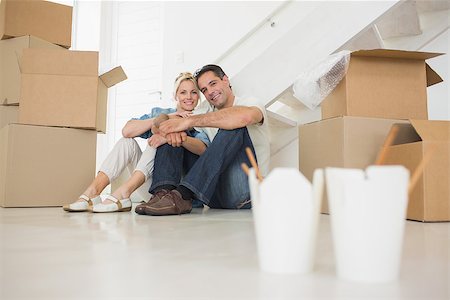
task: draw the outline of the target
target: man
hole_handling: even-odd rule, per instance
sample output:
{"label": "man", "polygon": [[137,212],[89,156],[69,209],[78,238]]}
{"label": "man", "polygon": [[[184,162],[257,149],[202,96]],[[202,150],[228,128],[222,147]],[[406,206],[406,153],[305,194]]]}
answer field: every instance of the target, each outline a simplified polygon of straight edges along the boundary
{"label": "man", "polygon": [[[230,209],[251,208],[250,195],[247,177],[240,167],[243,162],[250,164],[244,148],[249,147],[255,155],[262,174],[267,175],[270,153],[268,134],[267,114],[263,105],[254,99],[236,97],[233,92],[228,78],[222,69],[216,65],[207,65],[193,73],[199,87],[207,100],[194,114],[188,118],[167,120],[160,125],[159,129],[170,142],[158,148],[156,156],[153,177],[153,183],[149,190],[153,195],[149,202],[137,206],[135,211],[139,214],[156,215],[168,215],[189,213],[192,208],[192,200],[197,199],[212,208],[226,208]],[[182,148],[183,138],[179,133],[194,127],[202,127],[212,143],[200,157],[193,155]]]}

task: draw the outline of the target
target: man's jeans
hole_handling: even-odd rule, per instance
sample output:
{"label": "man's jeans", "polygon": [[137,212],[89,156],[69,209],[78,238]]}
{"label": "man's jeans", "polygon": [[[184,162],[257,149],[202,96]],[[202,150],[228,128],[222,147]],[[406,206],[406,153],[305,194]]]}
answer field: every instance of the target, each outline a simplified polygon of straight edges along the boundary
{"label": "man's jeans", "polygon": [[[245,151],[245,147],[249,147],[255,155],[255,151],[246,127],[233,130],[226,130],[220,129],[211,144],[201,156],[193,154],[182,147],[176,148],[166,144],[158,148],[155,160],[153,179],[153,183],[149,191],[152,192],[159,187],[165,185],[182,185],[191,190],[200,201],[212,208],[227,208],[231,209],[242,208],[250,208],[250,195],[247,176],[241,169],[241,164],[245,163],[250,166],[250,163]],[[183,171],[187,174],[182,179]]]}

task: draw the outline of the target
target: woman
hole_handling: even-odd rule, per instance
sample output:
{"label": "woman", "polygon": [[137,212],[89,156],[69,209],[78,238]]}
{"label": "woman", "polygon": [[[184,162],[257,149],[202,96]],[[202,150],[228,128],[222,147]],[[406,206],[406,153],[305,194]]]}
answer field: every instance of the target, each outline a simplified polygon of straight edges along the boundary
{"label": "woman", "polygon": [[[177,102],[177,109],[153,108],[151,114],[146,114],[137,119],[133,119],[127,122],[122,131],[123,137],[116,144],[101,166],[97,175],[93,181],[79,198],[78,200],[63,207],[64,211],[79,212],[91,210],[95,212],[111,212],[130,211],[132,204],[130,198],[131,194],[139,188],[138,192],[143,199],[149,198],[148,190],[151,184],[156,148],[166,143],[166,139],[157,133],[157,121],[161,121],[161,116],[166,115],[170,118],[185,117],[189,116],[198,103],[200,95],[196,82],[191,73],[187,72],[181,74],[176,78],[174,86],[174,97]],[[204,152],[209,141],[205,133],[191,130],[182,146],[194,154],[200,155]],[[102,201],[100,195],[104,188],[118,177],[126,168],[131,169],[131,175],[128,180]],[[133,137],[140,137],[148,140],[148,145],[143,153]]]}

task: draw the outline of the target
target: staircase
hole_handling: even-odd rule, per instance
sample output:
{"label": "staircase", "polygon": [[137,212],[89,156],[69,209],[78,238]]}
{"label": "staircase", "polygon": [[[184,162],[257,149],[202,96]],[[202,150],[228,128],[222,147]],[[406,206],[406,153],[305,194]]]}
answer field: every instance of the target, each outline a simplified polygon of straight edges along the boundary
{"label": "staircase", "polygon": [[[271,137],[271,148],[272,160],[277,162],[271,166],[298,166],[298,161],[291,159],[298,156],[298,125],[321,119],[320,109],[312,111],[307,108],[293,96],[292,85],[298,75],[332,53],[345,49],[349,50],[381,48],[417,50],[448,28],[449,1],[418,1],[318,2],[310,1],[306,2],[286,1],[281,3],[277,9],[216,61],[227,70],[233,84],[233,88],[239,96],[252,95],[262,100],[268,110]],[[290,157],[289,161],[282,161],[286,157]],[[316,20],[327,20],[320,23]]]}

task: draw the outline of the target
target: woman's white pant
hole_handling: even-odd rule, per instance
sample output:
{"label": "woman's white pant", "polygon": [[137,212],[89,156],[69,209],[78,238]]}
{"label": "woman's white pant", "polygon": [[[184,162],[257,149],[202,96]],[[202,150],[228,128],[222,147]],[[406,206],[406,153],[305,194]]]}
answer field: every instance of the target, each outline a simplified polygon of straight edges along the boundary
{"label": "woman's white pant", "polygon": [[152,182],[152,176],[154,165],[154,160],[156,153],[156,149],[147,145],[146,149],[142,152],[137,142],[132,138],[121,138],[115,145],[101,166],[99,170],[107,175],[111,184],[111,189],[114,190],[130,178],[130,177],[134,171],[139,171],[143,173],[145,177],[145,183],[138,188],[132,195],[135,200],[140,201],[147,201],[151,195],[148,191]]}

